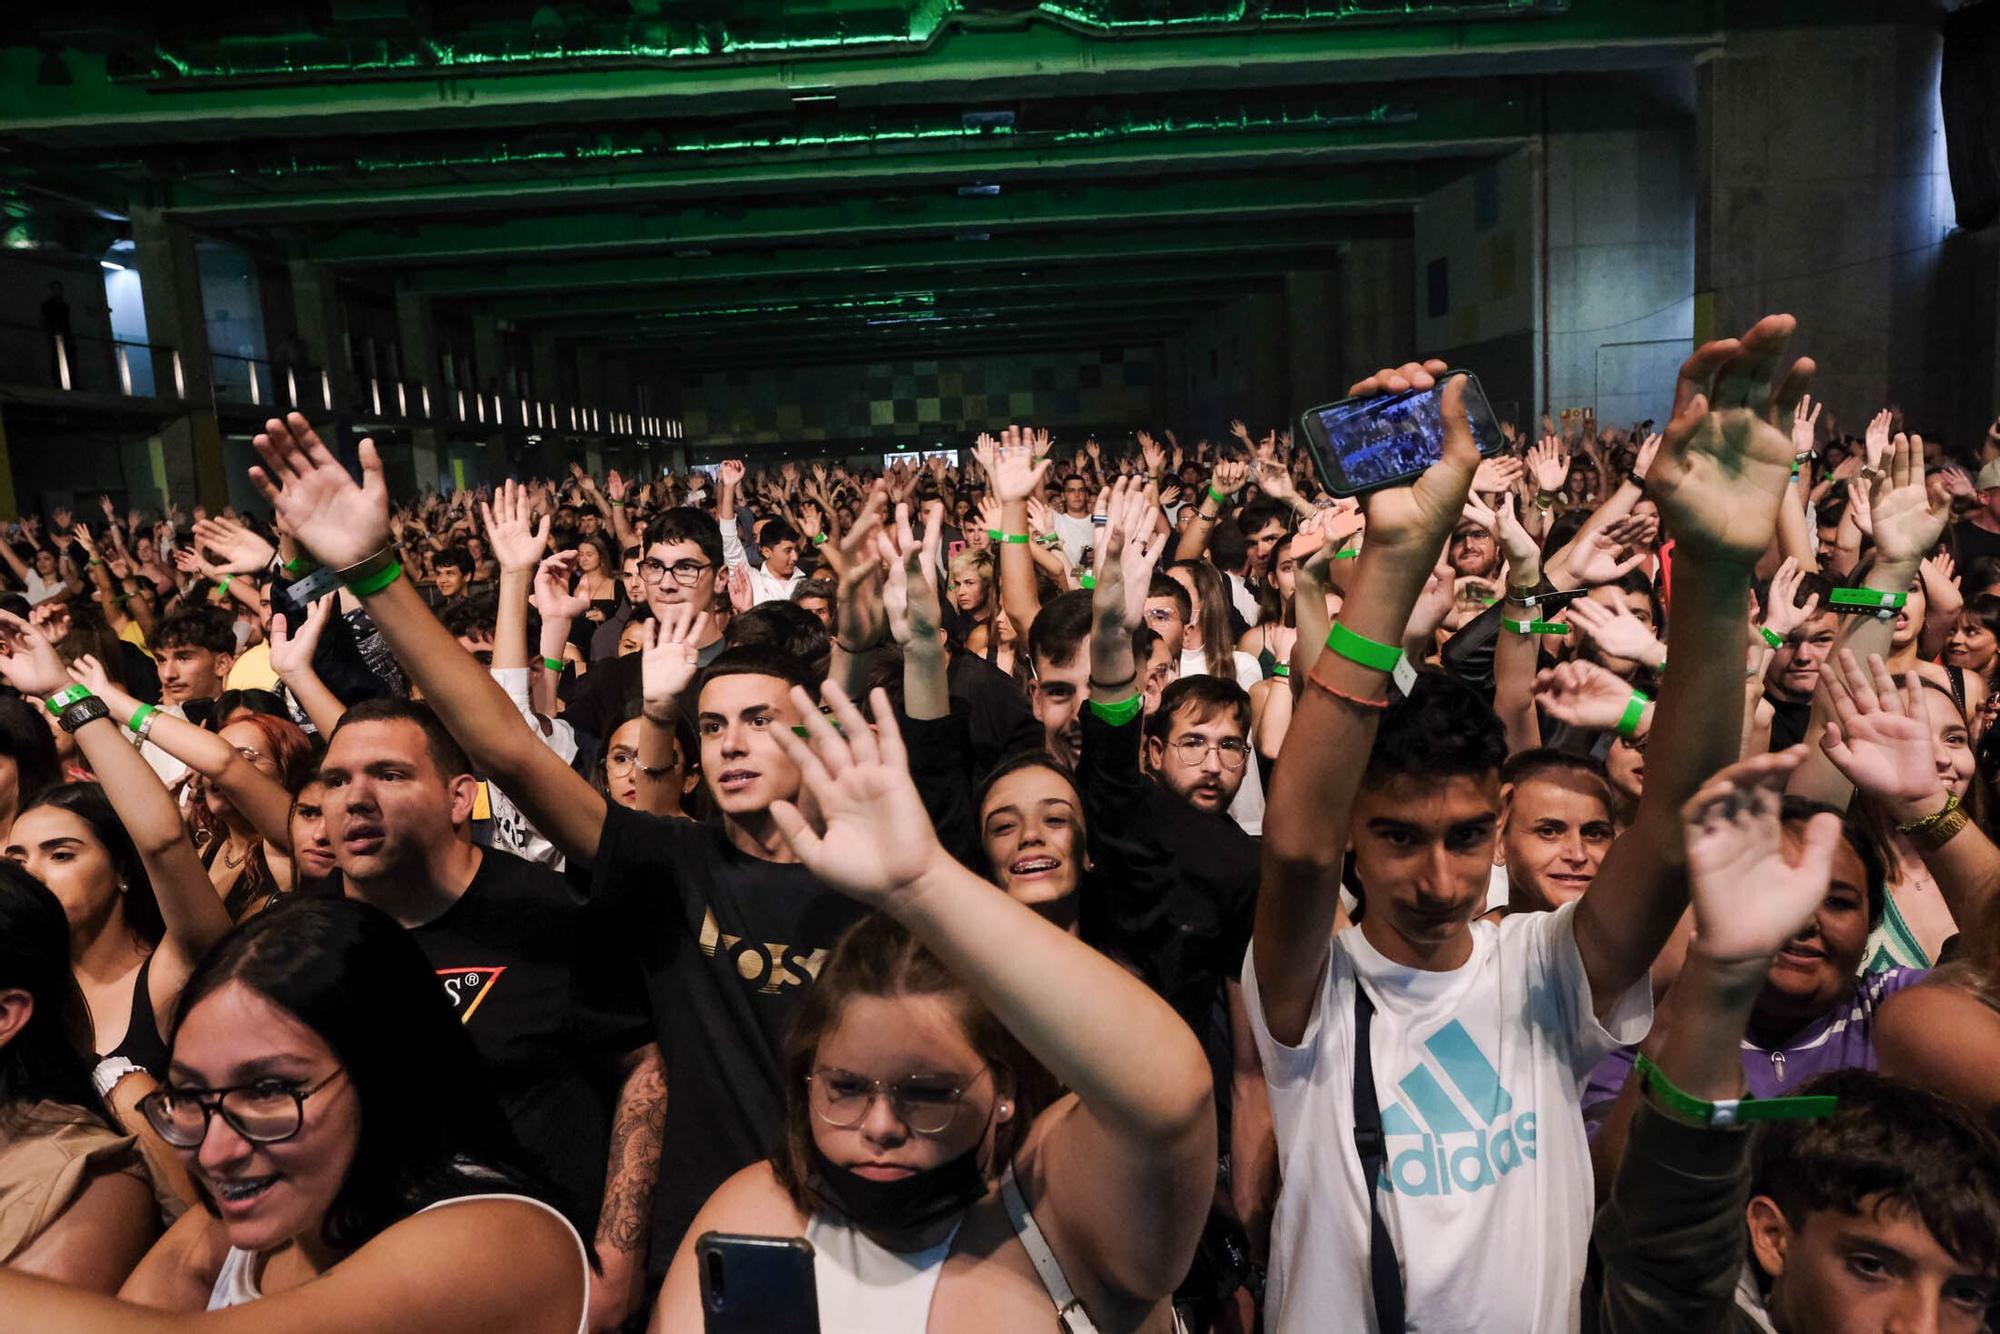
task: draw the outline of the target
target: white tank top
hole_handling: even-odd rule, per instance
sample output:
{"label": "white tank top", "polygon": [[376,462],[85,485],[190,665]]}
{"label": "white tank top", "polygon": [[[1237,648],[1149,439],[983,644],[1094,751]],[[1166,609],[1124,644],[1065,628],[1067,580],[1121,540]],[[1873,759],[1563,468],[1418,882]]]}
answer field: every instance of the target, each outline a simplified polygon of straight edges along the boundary
{"label": "white tank top", "polygon": [[[212,1311],[253,1303],[263,1298],[255,1277],[261,1253],[231,1247],[219,1271],[206,1309]],[[588,1306],[590,1267],[583,1241],[569,1222],[562,1214],[544,1202],[522,1195],[508,1193],[492,1193],[462,1196],[437,1202],[424,1208],[419,1213],[462,1203],[481,1201],[511,1201],[529,1204],[546,1212],[559,1220],[576,1244],[585,1279],[584,1309],[579,1313],[578,1334],[588,1334]]]}
{"label": "white tank top", "polygon": [[[805,1236],[815,1251],[815,1282],[822,1334],[926,1334],[930,1326],[930,1307],[944,1264],[951,1251],[958,1227],[938,1245],[916,1253],[894,1253],[876,1244],[847,1221],[819,1213],[809,1221]],[[1096,1327],[1074,1294],[1021,1194],[1010,1163],[1001,1180],[1001,1194],[1013,1226],[1069,1334],[1097,1334]]]}

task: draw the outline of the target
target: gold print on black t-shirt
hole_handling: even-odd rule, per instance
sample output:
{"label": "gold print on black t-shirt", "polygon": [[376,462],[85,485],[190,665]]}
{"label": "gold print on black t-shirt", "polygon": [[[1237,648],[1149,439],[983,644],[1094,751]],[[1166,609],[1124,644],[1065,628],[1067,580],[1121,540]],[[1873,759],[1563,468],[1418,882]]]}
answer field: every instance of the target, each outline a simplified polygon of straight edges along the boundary
{"label": "gold print on black t-shirt", "polygon": [[447,997],[463,1023],[469,1023],[474,1013],[485,1000],[508,966],[471,966],[437,970]]}
{"label": "gold print on black t-shirt", "polygon": [[803,985],[815,979],[828,951],[822,948],[801,952],[782,942],[748,942],[739,936],[721,932],[712,910],[705,911],[698,944],[705,955],[716,957],[719,950],[727,955],[743,982],[758,984],[760,994],[775,995],[787,987]]}

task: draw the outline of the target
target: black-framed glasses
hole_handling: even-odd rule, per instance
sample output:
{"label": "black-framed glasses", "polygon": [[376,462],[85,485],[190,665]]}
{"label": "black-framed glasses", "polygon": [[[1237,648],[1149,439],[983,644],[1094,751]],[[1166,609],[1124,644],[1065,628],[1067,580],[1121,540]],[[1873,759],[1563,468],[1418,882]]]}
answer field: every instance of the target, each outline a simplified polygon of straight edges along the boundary
{"label": "black-framed glasses", "polygon": [[1203,764],[1211,748],[1217,753],[1224,769],[1234,771],[1242,769],[1247,761],[1249,746],[1240,739],[1229,738],[1213,741],[1189,734],[1171,744],[1182,764],[1193,767]]}
{"label": "black-framed glasses", "polygon": [[229,1126],[247,1141],[263,1144],[283,1142],[296,1136],[303,1125],[304,1101],[329,1085],[344,1071],[338,1068],[308,1088],[295,1081],[267,1078],[247,1084],[218,1089],[194,1090],[163,1086],[142,1097],[136,1106],[159,1137],[172,1148],[197,1148],[205,1138],[212,1118],[219,1111]]}
{"label": "black-framed glasses", "polygon": [[643,582],[657,586],[671,575],[675,583],[683,587],[692,587],[697,583],[703,573],[713,568],[711,563],[690,558],[669,565],[650,557],[638,562],[638,573]]}
{"label": "black-framed glasses", "polygon": [[836,1068],[820,1068],[807,1077],[813,1109],[820,1119],[837,1128],[850,1129],[861,1124],[877,1096],[888,1098],[895,1116],[914,1133],[932,1135],[942,1132],[955,1120],[967,1091],[992,1068],[986,1065],[961,1084],[949,1076],[914,1076],[895,1081],[874,1080]]}

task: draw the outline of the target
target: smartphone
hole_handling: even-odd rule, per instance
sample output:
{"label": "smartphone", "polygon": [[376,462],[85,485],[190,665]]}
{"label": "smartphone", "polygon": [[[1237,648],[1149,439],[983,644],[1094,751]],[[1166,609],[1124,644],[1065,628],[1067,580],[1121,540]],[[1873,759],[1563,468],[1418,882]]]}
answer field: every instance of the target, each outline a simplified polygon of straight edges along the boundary
{"label": "smartphone", "polygon": [[1505,442],[1491,407],[1475,374],[1455,369],[1444,374],[1431,389],[1348,399],[1307,410],[1300,419],[1301,435],[1328,490],[1337,496],[1351,496],[1409,482],[1441,457],[1443,447],[1440,402],[1444,382],[1456,377],[1464,381],[1463,402],[1480,455],[1488,456],[1504,452]]}
{"label": "smartphone", "polygon": [[802,1238],[757,1236],[708,1232],[697,1239],[696,1252],[705,1334],[820,1334],[813,1247]]}

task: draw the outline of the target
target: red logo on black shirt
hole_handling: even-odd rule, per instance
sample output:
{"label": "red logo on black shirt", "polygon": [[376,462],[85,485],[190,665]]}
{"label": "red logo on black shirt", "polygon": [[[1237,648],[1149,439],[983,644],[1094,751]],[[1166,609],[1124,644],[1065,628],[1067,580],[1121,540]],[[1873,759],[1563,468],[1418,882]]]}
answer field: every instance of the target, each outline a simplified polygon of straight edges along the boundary
{"label": "red logo on black shirt", "polygon": [[504,966],[474,966],[437,970],[447,997],[463,1023],[468,1023],[508,967]]}

